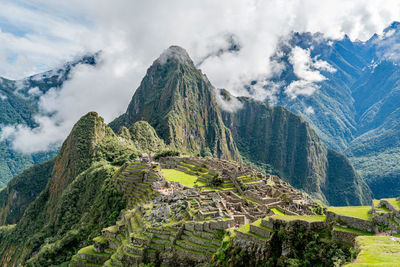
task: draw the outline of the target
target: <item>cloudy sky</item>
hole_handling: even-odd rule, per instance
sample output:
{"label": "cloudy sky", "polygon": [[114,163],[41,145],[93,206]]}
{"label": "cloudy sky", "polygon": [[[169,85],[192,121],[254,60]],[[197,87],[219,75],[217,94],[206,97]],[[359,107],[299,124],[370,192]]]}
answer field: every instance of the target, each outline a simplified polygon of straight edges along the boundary
{"label": "cloudy sky", "polygon": [[[101,63],[96,67],[80,66],[74,69],[71,80],[66,83],[60,91],[53,90],[41,97],[40,106],[41,113],[35,117],[40,126],[35,129],[29,129],[22,125],[2,127],[2,137],[14,141],[15,149],[27,152],[43,151],[61,142],[79,117],[94,109],[108,122],[124,111],[147,68],[167,47],[173,44],[183,46],[215,86],[226,88],[236,95],[242,94],[241,86],[252,80],[271,75],[280,69],[268,59],[274,52],[278,41],[293,31],[321,32],[328,38],[341,39],[346,33],[353,40],[365,40],[375,33],[379,33],[393,21],[400,20],[400,1],[396,0],[267,0],[205,0],[199,1],[177,0],[148,0],[144,1],[130,0],[75,0],[61,1],[39,0],[0,0],[0,76],[12,79],[18,79],[59,66],[66,61],[101,50]],[[294,64],[298,64],[296,71],[305,77],[299,83],[287,88],[287,95],[294,97],[298,94],[311,94],[316,88],[311,85],[324,79],[317,70],[335,71],[323,62],[310,58],[309,51],[293,50],[290,60]],[[233,43],[238,44],[241,49],[234,53],[219,53],[227,50]],[[265,98],[269,94],[261,89],[254,91],[255,98]]]}

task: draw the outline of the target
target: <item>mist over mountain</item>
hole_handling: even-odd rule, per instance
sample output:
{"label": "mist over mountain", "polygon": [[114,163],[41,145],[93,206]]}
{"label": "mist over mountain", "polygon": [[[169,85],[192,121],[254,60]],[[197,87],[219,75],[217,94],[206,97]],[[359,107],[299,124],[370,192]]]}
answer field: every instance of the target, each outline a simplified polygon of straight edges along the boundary
{"label": "mist over mountain", "polygon": [[400,266],[400,21],[400,0],[319,1],[315,0],[204,0],[200,1],[120,0],[21,1],[3,0],[0,7],[0,266],[11,267],[165,266],[232,267],[265,266]]}
{"label": "mist over mountain", "polygon": [[[375,35],[365,42],[357,41],[352,41],[347,37],[341,40],[326,39],[322,34],[294,33],[282,43],[273,59],[285,66],[281,74],[269,80],[269,83],[277,84],[279,89],[272,91],[271,96],[266,99],[276,105],[281,105],[302,116],[311,124],[321,138],[329,147],[346,154],[352,162],[357,170],[371,187],[375,197],[392,197],[398,195],[400,189],[395,185],[399,175],[399,168],[397,162],[399,158],[399,141],[398,113],[400,106],[398,88],[399,70],[396,44],[400,39],[399,23],[394,22],[380,35]],[[265,89],[271,92],[271,88],[266,84]],[[254,83],[263,83],[262,80]]]}
{"label": "mist over mountain", "polygon": [[[34,117],[39,114],[39,105],[40,97],[52,90],[60,90],[64,82],[68,80],[71,69],[80,64],[84,64],[95,65],[95,57],[91,56],[87,56],[72,62],[66,63],[60,68],[43,73],[34,75],[21,80],[10,80],[0,77],[0,124],[1,128],[0,149],[0,187],[4,187],[11,178],[30,166],[42,162],[55,156],[60,145],[56,144],[51,147],[40,152],[29,153],[29,151],[23,149],[25,144],[17,144],[8,138],[10,133],[10,128],[15,126],[20,127],[34,128],[38,126],[38,122]],[[32,140],[24,140],[27,144]]]}

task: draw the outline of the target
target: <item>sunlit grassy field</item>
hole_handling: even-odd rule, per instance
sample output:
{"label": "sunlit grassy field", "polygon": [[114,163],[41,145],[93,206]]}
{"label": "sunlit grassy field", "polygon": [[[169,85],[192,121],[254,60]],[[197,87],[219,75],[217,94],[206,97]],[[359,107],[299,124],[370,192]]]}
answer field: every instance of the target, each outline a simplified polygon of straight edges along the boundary
{"label": "sunlit grassy field", "polygon": [[349,216],[366,220],[372,220],[372,217],[370,213],[368,212],[372,209],[371,208],[370,206],[348,206],[346,207],[331,207],[327,210],[330,211],[331,211],[339,215]]}
{"label": "sunlit grassy field", "polygon": [[166,180],[173,182],[177,182],[181,183],[181,184],[192,188],[197,184],[198,186],[202,186],[206,185],[205,183],[201,181],[197,181],[197,177],[193,175],[188,174],[184,172],[173,169],[162,169],[161,171],[162,175],[166,178]]}
{"label": "sunlit grassy field", "polygon": [[360,252],[354,262],[344,266],[348,267],[369,266],[400,266],[400,243],[394,240],[389,236],[359,236],[356,240],[357,245],[360,247]]}

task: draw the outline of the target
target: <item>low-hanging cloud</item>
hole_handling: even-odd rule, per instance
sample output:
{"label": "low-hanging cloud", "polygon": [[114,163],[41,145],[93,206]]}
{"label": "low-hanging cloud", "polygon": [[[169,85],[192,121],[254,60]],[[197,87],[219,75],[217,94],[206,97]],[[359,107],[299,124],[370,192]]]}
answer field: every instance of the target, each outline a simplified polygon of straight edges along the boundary
{"label": "low-hanging cloud", "polygon": [[292,64],[294,73],[299,80],[296,80],[292,82],[285,88],[285,92],[289,97],[293,99],[300,95],[311,96],[319,87],[318,82],[326,80],[326,77],[319,71],[334,72],[337,70],[325,61],[318,59],[317,57],[311,58],[309,49],[303,49],[297,46],[292,49],[289,58],[289,62]]}
{"label": "low-hanging cloud", "polygon": [[[197,65],[217,88],[226,88],[235,96],[245,95],[259,99],[274,98],[281,85],[268,82],[268,78],[280,72],[284,67],[270,60],[281,38],[294,31],[322,32],[328,38],[340,38],[346,33],[353,39],[365,40],[376,32],[380,32],[400,15],[400,3],[396,0],[379,1],[373,0],[323,1],[311,0],[265,1],[251,0],[155,1],[123,0],[111,2],[104,0],[72,0],[65,4],[48,0],[36,0],[22,6],[7,0],[7,11],[0,10],[0,17],[4,17],[18,28],[28,29],[27,33],[15,34],[4,30],[0,31],[0,58],[6,67],[0,68],[0,75],[16,78],[56,65],[60,60],[73,58],[78,54],[93,53],[101,50],[101,63],[95,67],[80,65],[73,70],[70,80],[59,90],[54,89],[41,96],[39,104],[40,112],[35,118],[39,126],[33,130],[21,125],[3,127],[2,137],[12,141],[14,148],[28,153],[45,150],[60,144],[79,117],[94,109],[109,122],[124,111],[148,66],[170,45],[179,45],[185,48]],[[329,71],[330,66],[315,58],[297,69],[298,83],[286,86],[287,94],[309,94],[307,87],[324,77],[320,71]],[[244,87],[253,81],[259,81],[249,89]],[[10,60],[10,52],[16,55]]]}

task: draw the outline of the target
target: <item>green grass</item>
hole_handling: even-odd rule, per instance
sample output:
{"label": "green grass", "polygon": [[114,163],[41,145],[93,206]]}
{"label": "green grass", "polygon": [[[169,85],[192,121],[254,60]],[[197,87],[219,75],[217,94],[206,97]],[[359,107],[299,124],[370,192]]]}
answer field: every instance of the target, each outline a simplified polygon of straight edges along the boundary
{"label": "green grass", "polygon": [[166,179],[167,180],[171,182],[177,182],[181,183],[181,184],[189,187],[194,188],[195,184],[199,185],[200,186],[207,185],[207,184],[201,181],[197,181],[197,177],[174,169],[162,169],[161,172],[162,174]]}
{"label": "green grass", "polygon": [[285,215],[282,211],[276,208],[271,208],[272,211],[277,215]]}
{"label": "green grass", "polygon": [[283,215],[274,215],[270,218],[283,220],[287,221],[291,221],[298,220],[310,222],[318,222],[325,221],[325,216],[301,216]]}
{"label": "green grass", "polygon": [[253,225],[263,229],[267,230],[271,232],[273,232],[273,229],[270,228],[262,225],[261,224],[262,219],[260,219],[256,221],[251,224]]}
{"label": "green grass", "polygon": [[374,208],[377,210],[383,212],[388,213],[391,211],[385,207],[381,207],[379,208]]}
{"label": "green grass", "polygon": [[104,230],[106,230],[114,234],[116,234],[118,231],[118,227],[115,225],[108,227]]}
{"label": "green grass", "polygon": [[180,164],[186,167],[188,167],[192,170],[190,171],[196,171],[202,173],[208,173],[208,169],[205,167],[195,166],[197,165],[187,163],[185,162],[181,162]]}
{"label": "green grass", "polygon": [[244,225],[243,225],[236,229],[238,231],[242,233],[250,235],[255,237],[259,239],[265,240],[265,241],[269,239],[265,237],[254,233],[250,232],[250,224],[246,224]]}
{"label": "green grass", "polygon": [[347,228],[339,226],[334,226],[333,229],[339,231],[352,233],[360,235],[365,235],[370,236],[374,235],[374,233],[360,230],[352,228]]}
{"label": "green grass", "polygon": [[93,241],[98,243],[101,244],[106,244],[108,241],[106,237],[102,236],[98,236],[94,238]]}
{"label": "green grass", "polygon": [[372,209],[371,208],[370,206],[349,206],[345,207],[332,207],[328,208],[328,211],[334,212],[335,214],[352,217],[358,218],[366,220],[372,220],[372,215],[368,212]]}
{"label": "green grass", "polygon": [[79,254],[95,255],[100,256],[107,256],[107,257],[111,255],[109,254],[104,252],[100,253],[95,251],[93,245],[89,246],[83,248],[78,251]]}
{"label": "green grass", "polygon": [[400,246],[399,242],[392,240],[390,236],[361,236],[356,238],[356,244],[360,247],[360,251],[355,261],[345,266],[347,267],[368,266],[400,266]]}
{"label": "green grass", "polygon": [[400,203],[399,203],[400,201],[398,201],[394,198],[388,198],[384,199],[381,199],[386,201],[390,204],[397,210],[400,210]]}
{"label": "green grass", "polygon": [[237,230],[243,233],[249,233],[250,229],[250,224],[245,224],[241,226],[236,229]]}

